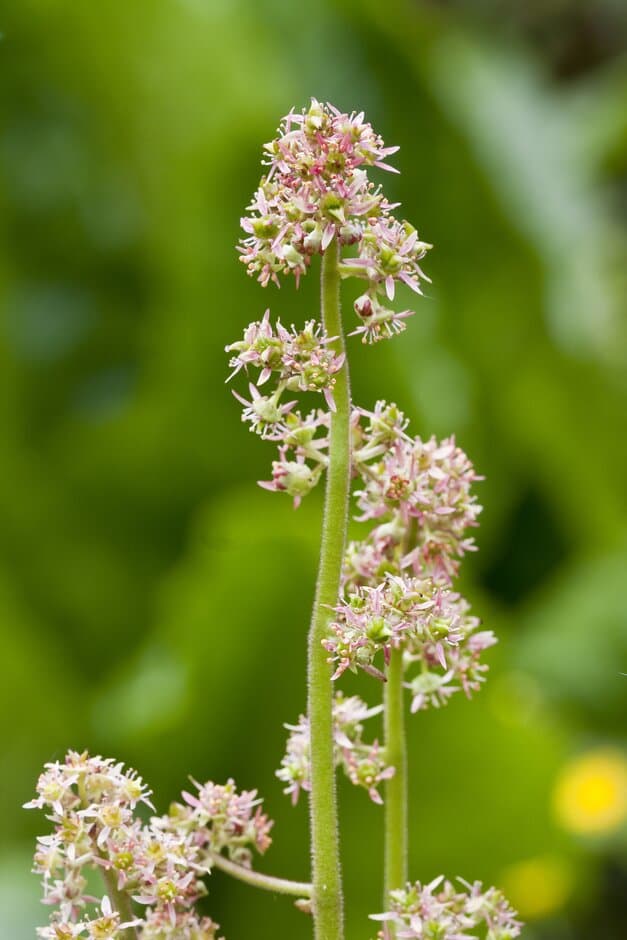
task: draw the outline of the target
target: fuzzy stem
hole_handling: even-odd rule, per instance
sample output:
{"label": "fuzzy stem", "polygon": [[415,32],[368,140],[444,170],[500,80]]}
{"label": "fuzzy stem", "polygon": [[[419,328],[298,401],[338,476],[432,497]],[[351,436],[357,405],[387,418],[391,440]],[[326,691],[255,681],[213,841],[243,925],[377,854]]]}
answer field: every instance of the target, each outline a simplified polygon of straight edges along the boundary
{"label": "fuzzy stem", "polygon": [[[331,671],[322,642],[327,636],[332,613],[331,608],[337,604],[346,536],[350,465],[350,393],[348,367],[346,362],[337,374],[334,395],[336,410],[331,416],[329,455],[318,578],[309,637],[308,684],[308,708],[311,748],[311,783],[310,810],[313,875],[313,908],[316,940],[343,940],[343,902],[340,863],[333,744]],[[336,338],[331,345],[337,354],[345,353],[339,298],[338,245],[335,237],[322,257],[321,298],[322,321],[328,335]]]}
{"label": "fuzzy stem", "polygon": [[[120,915],[122,922],[133,921],[135,917],[129,895],[118,889],[116,873],[112,870],[103,868],[102,873],[106,885],[108,897],[111,902],[112,906]],[[137,936],[137,931],[133,927],[129,927],[122,931],[118,931],[116,935],[122,940],[136,940]]]}
{"label": "fuzzy stem", "polygon": [[385,806],[385,909],[388,909],[389,891],[403,887],[407,880],[407,831],[408,819],[407,796],[407,762],[403,702],[403,654],[401,649],[391,651],[384,697],[384,720],[386,761],[395,768],[395,774],[386,783]]}
{"label": "fuzzy stem", "polygon": [[313,889],[310,883],[293,881],[263,874],[233,862],[221,855],[211,855],[211,864],[225,873],[250,885],[276,893],[291,895],[302,898],[310,897]]}

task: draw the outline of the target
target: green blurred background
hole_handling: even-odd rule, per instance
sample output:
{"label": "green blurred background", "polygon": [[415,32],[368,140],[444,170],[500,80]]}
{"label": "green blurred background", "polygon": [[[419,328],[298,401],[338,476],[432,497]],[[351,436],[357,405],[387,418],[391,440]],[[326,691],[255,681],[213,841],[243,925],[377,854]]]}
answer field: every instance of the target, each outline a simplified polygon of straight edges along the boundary
{"label": "green blurred background", "polygon": [[[314,95],[348,110],[362,108],[389,144],[400,144],[401,177],[385,177],[386,188],[434,247],[427,264],[434,283],[402,339],[375,347],[350,346],[356,399],[368,407],[379,397],[396,400],[411,416],[415,433],[455,434],[485,477],[480,553],[467,561],[462,586],[499,639],[486,688],[471,704],[459,697],[444,711],[411,719],[411,876],[430,879],[441,872],[500,883],[528,921],[528,940],[612,940],[626,935],[626,806],[627,604],[626,422],[627,10],[622,0],[487,0],[447,2],[341,0],[302,5],[274,0],[5,0],[2,10],[2,250],[0,528],[1,752],[0,938],[26,940],[47,917],[29,861],[35,834],[47,831],[42,814],[21,812],[44,761],[60,758],[68,746],[116,756],[135,766],[152,785],[161,811],[193,775],[259,788],[277,825],[264,870],[303,879],[308,875],[306,806],[291,808],[274,776],[284,748],[283,721],[294,721],[304,706],[305,636],[313,589],[321,506],[317,492],[294,514],[288,499],[258,490],[274,451],[248,433],[227,388],[225,346],[268,306],[287,323],[316,314],[317,276],[264,292],[235,260],[239,218],[258,180],[261,143],[272,137],[280,115]],[[340,782],[349,940],[375,935],[365,916],[380,909],[381,809]],[[287,900],[259,895],[217,873],[210,882],[209,908],[230,940],[309,937],[310,924]],[[368,676],[351,687],[374,702],[380,690]]]}

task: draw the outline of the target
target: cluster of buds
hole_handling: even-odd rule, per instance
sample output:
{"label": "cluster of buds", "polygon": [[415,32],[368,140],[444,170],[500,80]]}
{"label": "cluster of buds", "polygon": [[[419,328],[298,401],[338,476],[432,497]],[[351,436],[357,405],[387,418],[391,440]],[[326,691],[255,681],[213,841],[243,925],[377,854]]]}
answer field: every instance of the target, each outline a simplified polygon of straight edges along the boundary
{"label": "cluster of buds", "polygon": [[375,167],[397,173],[385,160],[399,148],[386,146],[361,113],[345,114],[312,98],[310,107],[300,113],[290,112],[282,121],[276,138],[265,146],[265,162],[268,168],[241,224],[246,234],[240,245],[241,259],[264,287],[272,280],[279,286],[279,276],[294,275],[297,284],[310,265],[312,256],[324,252],[335,237],[340,246],[354,246],[356,257],[346,258],[340,269],[343,277],[354,276],[368,280],[367,292],[354,303],[361,325],[355,332],[362,334],[365,341],[376,341],[400,331],[411,311],[395,312],[386,308],[379,298],[385,295],[392,301],[397,280],[420,294],[420,279],[428,280],[418,264],[431,246],[419,240],[417,232],[409,223],[397,221],[391,214],[398,204],[391,204],[369,178],[368,168]]}
{"label": "cluster of buds", "polygon": [[390,893],[391,910],[371,916],[372,920],[383,922],[383,928],[377,936],[382,940],[402,937],[408,940],[461,940],[465,938],[480,938],[484,940],[513,940],[520,935],[522,925],[517,919],[517,915],[501,892],[492,887],[484,891],[481,882],[468,883],[459,878],[462,890],[458,889],[441,875],[426,886],[418,882]]}
{"label": "cluster of buds", "polygon": [[[268,834],[272,824],[260,810],[255,791],[238,794],[231,780],[224,786],[198,785],[198,796],[183,794],[184,803],[175,803],[167,816],[154,816],[145,824],[133,814],[139,802],[151,807],[150,792],[136,774],[112,760],[69,752],[64,762],[48,763],[37,784],[37,795],[25,808],[46,808],[54,825],[53,834],[39,838],[33,870],[43,876],[44,903],[55,906],[49,925],[38,929],[38,935],[46,940],[65,940],[85,936],[98,940],[121,938],[131,926],[141,940],[215,940],[218,927],[210,918],[198,916],[193,906],[207,893],[202,878],[210,872],[214,857],[223,852],[240,864],[250,866],[253,848],[263,853],[271,843]],[[126,919],[112,907],[109,895],[99,898],[90,893],[88,871],[101,871],[111,894],[126,898],[125,911],[130,911],[134,903],[141,906],[139,914]]]}
{"label": "cluster of buds", "polygon": [[478,631],[480,621],[469,614],[468,603],[444,582],[438,582],[429,577],[421,579],[388,574],[377,587],[359,586],[336,606],[330,635],[324,642],[331,663],[336,664],[335,679],[348,669],[356,672],[359,668],[384,680],[386,674],[374,663],[379,653],[383,656],[383,665],[388,663],[391,649],[402,649],[406,669],[416,663],[421,671],[406,684],[412,693],[412,711],[445,704],[453,693],[461,689],[469,696],[479,688],[486,667],[479,662],[481,651],[497,642],[491,631]]}
{"label": "cluster of buds", "polygon": [[385,572],[399,573],[408,569],[418,576],[430,575],[437,579],[450,580],[457,572],[460,560],[466,552],[474,550],[474,540],[466,535],[467,528],[476,527],[481,507],[471,489],[474,482],[481,480],[466,454],[457,446],[453,437],[438,442],[434,437],[425,442],[419,437],[412,438],[406,433],[407,421],[395,405],[378,402],[373,412],[357,409],[353,413],[353,469],[361,484],[356,492],[359,520],[375,523],[367,539],[349,545],[344,574],[345,585],[376,584]]}
{"label": "cluster of buds", "polygon": [[[358,696],[344,697],[339,691],[335,696],[333,706],[334,764],[343,770],[351,783],[366,789],[371,799],[380,804],[382,800],[377,786],[394,774],[394,769],[386,764],[384,754],[376,739],[371,745],[363,741],[363,721],[382,712],[382,705],[370,709]],[[300,716],[298,724],[284,726],[290,731],[286,752],[276,776],[288,785],[283,792],[290,795],[295,805],[302,790],[309,791],[311,766],[309,724],[306,716]]]}

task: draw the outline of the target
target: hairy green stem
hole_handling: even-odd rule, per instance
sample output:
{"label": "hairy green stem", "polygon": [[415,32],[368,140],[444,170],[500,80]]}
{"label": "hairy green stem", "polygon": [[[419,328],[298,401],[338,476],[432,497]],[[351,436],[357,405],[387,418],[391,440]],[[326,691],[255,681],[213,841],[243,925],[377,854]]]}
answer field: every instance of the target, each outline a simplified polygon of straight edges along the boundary
{"label": "hairy green stem", "polygon": [[[130,896],[117,888],[117,876],[115,871],[103,867],[102,871],[107,890],[107,893],[112,906],[120,915],[122,923],[135,920]],[[121,940],[136,940],[137,936],[136,930],[131,926],[122,931],[118,931],[116,935]]]}
{"label": "hairy green stem", "polygon": [[[331,416],[329,455],[318,578],[309,637],[308,682],[308,710],[311,746],[311,784],[310,805],[313,895],[313,908],[316,940],[340,940],[343,936],[343,902],[340,863],[333,744],[331,671],[322,642],[328,634],[330,620],[339,595],[341,571],[345,547],[350,470],[350,393],[348,367],[346,362],[337,374],[334,395],[336,410]],[[332,347],[337,354],[345,353],[339,298],[338,244],[335,237],[322,257],[321,304],[323,324],[329,336],[335,337]]]}
{"label": "hairy green stem", "polygon": [[291,895],[302,898],[311,897],[313,888],[310,883],[293,881],[263,874],[233,862],[221,855],[212,855],[211,864],[229,875],[250,885],[276,893]]}
{"label": "hairy green stem", "polygon": [[387,675],[384,698],[384,724],[386,761],[395,768],[395,774],[386,782],[385,805],[385,909],[389,908],[388,899],[390,890],[402,888],[407,880],[408,819],[407,796],[407,766],[406,743],[403,701],[403,658],[402,650],[392,650]]}

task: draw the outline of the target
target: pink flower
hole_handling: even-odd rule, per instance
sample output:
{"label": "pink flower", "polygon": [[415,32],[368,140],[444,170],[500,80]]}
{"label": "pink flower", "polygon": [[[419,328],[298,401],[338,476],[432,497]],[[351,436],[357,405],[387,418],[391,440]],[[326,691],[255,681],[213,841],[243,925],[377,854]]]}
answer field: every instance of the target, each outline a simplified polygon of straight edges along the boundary
{"label": "pink flower", "polygon": [[282,437],[282,420],[292,409],[297,402],[280,403],[280,392],[275,392],[270,395],[262,395],[253,384],[249,382],[249,388],[251,400],[247,400],[234,391],[233,395],[244,407],[242,414],[242,421],[250,423],[250,430],[259,434],[262,438],[273,439]]}
{"label": "pink flower", "polygon": [[344,261],[345,275],[361,277],[369,281],[371,288],[377,291],[384,290],[390,302],[394,299],[396,282],[401,281],[416,293],[421,294],[420,280],[430,281],[418,264],[432,246],[419,240],[417,230],[405,220],[400,222],[390,216],[383,216],[379,218],[369,218],[363,228],[358,246],[358,254],[356,258],[349,258]]}
{"label": "pink flower", "polygon": [[358,297],[354,304],[355,311],[363,323],[348,335],[361,335],[363,343],[374,343],[401,333],[406,329],[406,319],[413,314],[412,310],[395,311],[384,306],[378,299],[376,291],[369,288],[368,292]]}
{"label": "pink flower", "polygon": [[87,930],[88,935],[91,940],[117,940],[121,932],[128,928],[140,926],[143,922],[139,917],[132,920],[123,922],[119,913],[113,909],[109,899],[106,895],[102,900],[101,905],[101,915],[90,921],[86,922],[85,926]]}
{"label": "pink flower", "polygon": [[299,411],[290,411],[275,429],[272,440],[282,441],[279,447],[279,459],[272,463],[273,472],[271,481],[259,481],[259,485],[267,490],[287,493],[294,498],[294,506],[298,507],[303,497],[309,493],[317,484],[328,463],[328,457],[326,453],[328,446],[329,413],[319,409],[303,417]]}

